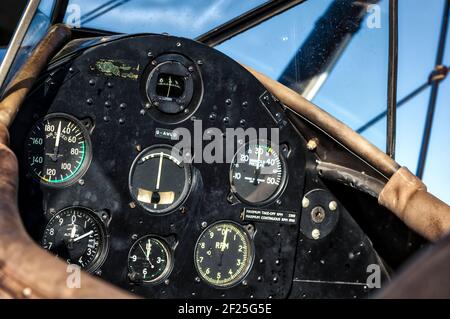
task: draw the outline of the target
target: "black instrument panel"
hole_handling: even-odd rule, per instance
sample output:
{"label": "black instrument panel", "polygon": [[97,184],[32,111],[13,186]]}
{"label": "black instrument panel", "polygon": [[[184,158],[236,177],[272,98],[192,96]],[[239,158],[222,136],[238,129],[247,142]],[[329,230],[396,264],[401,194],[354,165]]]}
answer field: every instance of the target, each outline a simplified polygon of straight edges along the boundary
{"label": "black instrument panel", "polygon": [[[190,40],[162,35],[142,35],[115,38],[62,54],[51,63],[19,114],[12,129],[12,145],[20,164],[19,205],[26,228],[35,240],[58,256],[81,266],[113,284],[146,297],[171,298],[287,298],[292,295],[298,266],[305,267],[308,259],[298,255],[299,245],[315,245],[326,236],[332,236],[335,227],[351,227],[359,242],[367,239],[332,195],[328,195],[336,206],[331,223],[325,218],[326,231],[318,226],[306,235],[301,233],[300,220],[313,215],[301,213],[309,208],[302,206],[308,169],[314,165],[314,157],[305,149],[305,142],[285,116],[283,108],[250,73],[237,63],[215,50]],[[362,250],[363,266],[378,258],[370,243]],[[257,131],[257,136],[236,137],[234,128],[241,132]],[[348,246],[335,247],[335,255],[348,256]],[[316,177],[307,177],[314,179],[311,183],[329,193]],[[327,278],[318,268],[315,280]],[[340,215],[350,220],[350,226],[338,220]],[[234,146],[231,153],[227,151],[231,142]],[[358,293],[364,296],[368,291],[362,289]],[[179,144],[186,138],[190,145]],[[211,140],[217,147],[211,152]]]}

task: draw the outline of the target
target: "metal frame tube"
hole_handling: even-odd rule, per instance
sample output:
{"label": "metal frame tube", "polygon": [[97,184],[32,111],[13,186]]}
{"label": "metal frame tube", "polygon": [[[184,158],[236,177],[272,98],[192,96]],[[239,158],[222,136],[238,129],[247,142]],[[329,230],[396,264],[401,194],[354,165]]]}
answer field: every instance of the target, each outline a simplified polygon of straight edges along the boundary
{"label": "metal frame tube", "polygon": [[[418,162],[416,174],[420,179],[422,179],[425,167],[431,133],[436,105],[440,81],[435,81],[432,85],[429,103],[427,113],[423,135],[421,147]],[[435,67],[442,65],[445,49],[447,35],[449,22],[450,6],[450,0],[446,0],[443,15],[441,27],[439,43],[436,59]]]}
{"label": "metal frame tube", "polygon": [[18,52],[28,29],[38,9],[41,0],[30,0],[27,5],[23,14],[10,43],[8,49],[2,62],[0,68],[0,92],[2,88]]}
{"label": "metal frame tube", "polygon": [[398,0],[390,0],[389,5],[389,54],[388,77],[387,112],[387,121],[386,152],[391,158],[395,159],[396,126],[397,93],[398,62]]}

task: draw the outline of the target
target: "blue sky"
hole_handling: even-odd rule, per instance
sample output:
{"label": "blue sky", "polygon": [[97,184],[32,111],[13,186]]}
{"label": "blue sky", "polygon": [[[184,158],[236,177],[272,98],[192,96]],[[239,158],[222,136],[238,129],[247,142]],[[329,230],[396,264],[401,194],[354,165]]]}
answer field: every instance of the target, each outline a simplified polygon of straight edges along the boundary
{"label": "blue sky", "polygon": [[[381,0],[381,28],[371,28],[365,23],[353,39],[313,101],[315,103],[355,129],[386,108],[388,29],[388,0]],[[107,26],[118,31],[133,32],[163,32],[192,38],[262,2],[257,0],[245,1],[219,0],[215,1],[197,0],[176,1],[172,0],[134,0],[108,14],[90,22],[90,26],[101,28]],[[277,79],[312,29],[316,21],[333,0],[310,0],[218,46],[221,51],[238,61],[250,65],[272,77]],[[399,64],[398,95],[399,99],[425,82],[434,65],[444,0],[399,0]],[[450,204],[450,170],[446,165],[450,160],[450,106],[450,81],[446,80],[441,86],[435,117],[424,180],[430,191]],[[415,173],[429,96],[428,89],[398,110],[397,145],[397,161]],[[385,146],[386,121],[384,119],[365,132],[364,136],[383,150]],[[89,10],[97,5],[98,1],[71,0],[71,2],[90,6]],[[450,48],[446,49],[445,64],[450,65]],[[136,23],[126,22],[132,18]]]}
{"label": "blue sky", "polygon": [[[370,29],[365,22],[339,60],[313,102],[329,112],[355,129],[386,108],[386,101],[388,20],[387,0],[381,0],[381,29]],[[234,1],[230,0],[186,0],[181,2],[176,0],[130,0],[129,2],[86,24],[85,26],[129,33],[146,32],[167,33],[192,38],[265,1],[259,0]],[[276,79],[299,48],[312,29],[316,20],[322,15],[332,0],[309,0],[304,3],[218,46],[217,49],[238,61],[249,65]],[[399,70],[398,95],[399,99],[425,82],[434,65],[444,0],[399,0]],[[424,180],[430,191],[450,204],[450,169],[446,166],[450,160],[450,80],[446,79],[441,86],[435,117]],[[397,161],[415,173],[430,90],[428,89],[398,110],[397,145]],[[384,119],[363,134],[384,151],[386,123]],[[82,16],[107,0],[70,0],[70,4],[79,5]],[[446,65],[450,65],[450,48],[447,47],[444,60]],[[66,17],[70,18],[70,11]]]}

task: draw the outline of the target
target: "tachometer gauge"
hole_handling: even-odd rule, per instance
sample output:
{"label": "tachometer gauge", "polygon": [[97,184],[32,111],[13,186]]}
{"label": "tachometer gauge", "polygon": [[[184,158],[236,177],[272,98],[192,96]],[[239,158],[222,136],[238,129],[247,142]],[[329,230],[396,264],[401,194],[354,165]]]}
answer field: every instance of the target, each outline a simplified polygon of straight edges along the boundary
{"label": "tachometer gauge", "polygon": [[183,162],[182,158],[177,150],[167,145],[156,145],[148,148],[142,151],[133,162],[130,172],[129,181],[130,192],[135,202],[149,212],[160,214],[169,212],[178,207],[185,199],[189,192],[191,184],[191,169],[189,164]]}
{"label": "tachometer gauge", "polygon": [[161,282],[169,275],[172,268],[172,258],[170,249],[166,242],[162,239],[158,237],[150,235],[147,235],[137,240],[133,245],[130,250],[128,258],[128,262],[129,278],[134,282],[157,283]]}
{"label": "tachometer gauge", "polygon": [[286,166],[284,160],[269,143],[257,141],[246,144],[239,149],[235,155],[232,162],[230,172],[230,179],[231,189],[238,199],[245,203],[260,205],[267,204],[278,196],[283,189],[287,177]]}
{"label": "tachometer gauge", "polygon": [[75,118],[66,114],[55,114],[48,115],[33,126],[27,138],[26,151],[26,156],[30,172],[41,181],[42,184],[59,187],[66,186],[75,182],[85,173],[89,165],[91,159],[91,155],[89,133],[83,124]]}
{"label": "tachometer gauge", "polygon": [[106,256],[107,251],[106,234],[104,226],[98,217],[90,209],[79,207],[69,207],[55,214],[50,220],[46,226],[42,240],[42,246],[70,264],[76,264],[88,271],[95,271],[101,264]]}
{"label": "tachometer gauge", "polygon": [[254,253],[252,244],[249,232],[239,225],[230,221],[220,221],[206,228],[200,236],[196,244],[194,256],[196,269],[202,280],[211,285],[218,288],[228,288],[237,284],[243,280],[249,271],[253,263]]}

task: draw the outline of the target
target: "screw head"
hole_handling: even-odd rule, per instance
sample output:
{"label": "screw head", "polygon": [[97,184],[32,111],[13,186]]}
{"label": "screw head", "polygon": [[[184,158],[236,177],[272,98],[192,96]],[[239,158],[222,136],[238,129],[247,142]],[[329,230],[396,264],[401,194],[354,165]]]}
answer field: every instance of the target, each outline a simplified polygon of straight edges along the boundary
{"label": "screw head", "polygon": [[201,224],[202,229],[203,228],[206,228],[207,226],[207,222],[205,221],[204,220]]}
{"label": "screw head", "polygon": [[313,151],[317,148],[318,144],[318,140],[313,138],[308,141],[306,146],[309,151]]}
{"label": "screw head", "polygon": [[325,211],[321,206],[317,206],[313,208],[311,212],[311,218],[314,223],[321,223],[324,221],[326,214],[325,215]]}
{"label": "screw head", "polygon": [[337,202],[335,201],[330,201],[329,205],[329,209],[332,211],[335,211],[337,208]]}
{"label": "screw head", "polygon": [[307,208],[308,207],[310,202],[308,198],[304,197],[303,196],[302,202],[302,206],[303,208]]}
{"label": "screw head", "polygon": [[312,238],[316,240],[320,238],[320,231],[317,229],[313,229],[312,233],[311,234]]}

